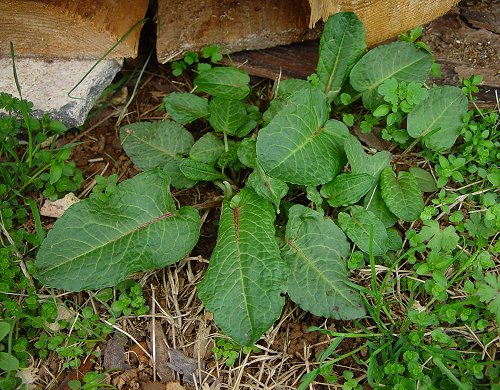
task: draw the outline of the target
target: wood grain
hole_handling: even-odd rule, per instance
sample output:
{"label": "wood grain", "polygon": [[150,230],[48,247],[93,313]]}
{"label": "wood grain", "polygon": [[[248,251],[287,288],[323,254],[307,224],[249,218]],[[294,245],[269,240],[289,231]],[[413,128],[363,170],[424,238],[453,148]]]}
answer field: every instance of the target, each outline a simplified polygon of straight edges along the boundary
{"label": "wood grain", "polygon": [[372,46],[413,28],[427,23],[441,16],[451,9],[460,0],[400,0],[396,1],[392,0],[309,0],[311,6],[310,23],[311,28],[321,19],[325,21],[331,15],[343,11],[352,11],[356,13],[363,22],[365,26],[368,46]]}
{"label": "wood grain", "polygon": [[178,58],[187,51],[198,51],[204,47],[215,43],[227,52],[233,52],[242,50],[267,48],[273,46],[312,39],[319,36],[319,31],[308,29],[310,9],[307,0],[268,0],[264,1],[250,0],[158,0],[157,54],[158,60],[162,63]]}
{"label": "wood grain", "polygon": [[[43,57],[82,58],[99,58],[116,43],[139,21],[144,17],[148,6],[149,0],[80,0],[76,1],[66,0],[0,0],[0,48],[3,54],[7,54],[8,44],[11,40],[14,45],[16,55]],[[139,26],[108,56],[112,58],[127,57],[136,57],[141,26]]]}

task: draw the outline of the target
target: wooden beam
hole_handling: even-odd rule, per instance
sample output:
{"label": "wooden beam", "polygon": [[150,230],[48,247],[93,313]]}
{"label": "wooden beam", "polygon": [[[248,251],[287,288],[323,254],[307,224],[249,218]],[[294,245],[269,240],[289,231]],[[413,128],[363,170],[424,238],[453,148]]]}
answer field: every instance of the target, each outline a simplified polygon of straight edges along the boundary
{"label": "wooden beam", "polygon": [[[116,43],[136,24],[144,17],[148,6],[149,0],[80,0],[76,1],[66,0],[0,0],[0,55],[8,55],[8,42],[13,42],[16,55],[41,57],[80,58],[95,59],[99,58]],[[137,53],[140,31],[142,26],[140,23],[128,36],[108,57],[114,58],[125,57],[135,57]]]}

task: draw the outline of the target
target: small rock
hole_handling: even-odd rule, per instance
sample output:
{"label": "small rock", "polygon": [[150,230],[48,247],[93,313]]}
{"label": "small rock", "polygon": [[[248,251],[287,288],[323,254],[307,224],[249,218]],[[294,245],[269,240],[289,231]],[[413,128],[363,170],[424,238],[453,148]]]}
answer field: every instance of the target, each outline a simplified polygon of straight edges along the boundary
{"label": "small rock", "polygon": [[[90,110],[102,92],[111,82],[122,66],[122,61],[110,60],[104,60],[97,64],[89,75],[78,85],[84,76],[95,64],[97,60],[85,60],[77,59],[65,60],[61,59],[45,60],[33,58],[16,58],[15,63],[23,98],[33,103],[33,114],[38,117],[42,117],[44,113],[48,113],[52,119],[61,120],[67,127],[75,127],[83,125]],[[9,93],[18,98],[18,94],[12,73],[12,62],[10,57],[0,57],[0,91]],[[78,88],[71,92],[71,97],[67,95],[77,84]]]}
{"label": "small rock", "polygon": [[67,209],[72,205],[80,201],[80,199],[73,193],[68,193],[64,198],[54,201],[46,200],[41,208],[40,213],[43,216],[56,218],[60,218]]}

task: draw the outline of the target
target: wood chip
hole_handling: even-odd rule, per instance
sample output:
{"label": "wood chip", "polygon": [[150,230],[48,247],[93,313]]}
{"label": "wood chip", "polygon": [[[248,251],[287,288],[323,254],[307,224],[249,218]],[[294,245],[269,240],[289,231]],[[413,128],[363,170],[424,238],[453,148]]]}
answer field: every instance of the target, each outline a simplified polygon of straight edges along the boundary
{"label": "wood chip", "polygon": [[68,193],[64,198],[54,201],[46,200],[41,208],[40,213],[43,216],[56,218],[60,218],[67,209],[72,205],[76,203],[81,200],[73,193]]}

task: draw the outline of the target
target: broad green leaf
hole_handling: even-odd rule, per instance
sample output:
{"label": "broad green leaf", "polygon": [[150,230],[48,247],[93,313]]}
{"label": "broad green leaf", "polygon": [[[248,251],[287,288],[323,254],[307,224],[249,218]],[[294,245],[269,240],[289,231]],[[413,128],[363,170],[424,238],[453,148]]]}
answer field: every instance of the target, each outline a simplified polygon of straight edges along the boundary
{"label": "broad green leaf", "polygon": [[0,321],[0,341],[1,341],[9,334],[10,330],[10,325],[9,323],[4,321]]}
{"label": "broad green leaf", "polygon": [[202,162],[213,166],[218,160],[224,151],[224,145],[222,140],[217,137],[214,133],[207,133],[195,142],[191,149],[189,153],[190,158],[194,160]]}
{"label": "broad green leaf", "polygon": [[273,119],[268,125],[259,131],[257,142],[257,157],[264,170],[268,175],[293,184],[312,185],[324,184],[333,178],[340,168],[339,163],[340,156],[337,143],[332,133],[342,132],[346,126],[342,123],[334,120],[326,122],[329,115],[330,108],[325,94],[316,88],[309,90],[301,90],[292,95],[285,106]]}
{"label": "broad green leaf", "polygon": [[183,125],[188,124],[197,119],[204,118],[208,118],[209,114],[208,107],[208,99],[189,93],[184,93],[174,92],[164,97],[163,103],[167,112],[172,118],[175,121]]}
{"label": "broad green leaf", "polygon": [[179,189],[184,188],[190,188],[194,187],[198,181],[189,179],[181,172],[180,167],[181,162],[186,158],[177,158],[169,160],[162,167],[163,172],[169,175],[171,179],[170,185],[174,187]]}
{"label": "broad green leaf", "polygon": [[284,182],[278,179],[269,176],[257,165],[257,169],[252,172],[249,176],[247,181],[247,185],[253,189],[257,194],[267,200],[272,202],[275,206],[277,213],[279,213],[279,207],[281,199],[287,194],[288,190],[288,185]]}
{"label": "broad green leaf", "polygon": [[285,236],[286,243],[282,250],[282,257],[290,266],[290,274],[288,278],[287,292],[291,299],[298,304],[305,310],[315,315],[345,320],[359,318],[365,314],[359,294],[347,285],[348,275],[346,260],[350,252],[350,247],[344,234],[331,219],[325,218],[320,213],[300,205],[294,205],[289,211],[289,220],[287,224]]}
{"label": "broad green leaf", "polygon": [[391,167],[383,169],[381,176],[381,195],[385,203],[391,212],[399,218],[405,221],[413,221],[418,219],[424,207],[424,203],[417,179],[410,172],[400,171],[397,178]]}
{"label": "broad green leaf", "polygon": [[278,85],[276,93],[276,98],[280,99],[286,98],[299,91],[305,89],[310,89],[315,87],[307,81],[302,79],[287,79],[285,80],[281,80]]}
{"label": "broad green leaf", "polygon": [[188,155],[189,152],[194,142],[192,135],[181,125],[171,121],[166,120],[161,122],[138,122],[133,124],[122,126],[120,130],[120,137],[122,145],[126,153],[137,167],[145,170],[163,165],[170,160]]}
{"label": "broad green leaf", "polygon": [[333,207],[336,207],[353,204],[357,202],[373,187],[375,180],[373,176],[365,173],[357,174],[350,174],[348,173],[337,176],[331,181],[323,186],[320,191],[322,196],[327,199],[328,203]]}
{"label": "broad green leaf", "polygon": [[354,65],[361,57],[366,49],[365,34],[365,30],[363,24],[355,14],[351,12],[339,12],[329,18],[325,24],[320,42],[319,51],[319,57],[316,72],[319,78],[319,86],[328,96],[331,101],[337,95],[349,76],[350,71]]}
{"label": "broad green leaf", "polygon": [[409,172],[413,174],[417,180],[420,188],[423,192],[433,192],[438,190],[437,186],[436,181],[432,175],[427,171],[421,168],[417,167],[410,167]]}
{"label": "broad green leaf", "polygon": [[18,359],[9,353],[5,352],[0,352],[0,370],[5,371],[17,371],[19,368],[19,363]]}
{"label": "broad green leaf", "polygon": [[256,141],[250,138],[246,138],[242,140],[239,149],[238,147],[237,154],[239,159],[241,163],[247,167],[251,168],[255,168],[257,163],[256,148]]}
{"label": "broad green leaf", "polygon": [[343,212],[339,213],[338,218],[338,222],[342,229],[353,242],[365,253],[370,253],[370,237],[372,237],[372,252],[374,256],[383,256],[387,250],[387,240],[388,238],[385,226],[383,224],[374,214],[360,206],[351,206],[351,215]]}
{"label": "broad green leaf", "polygon": [[240,101],[221,98],[212,98],[212,100],[209,105],[210,115],[210,123],[217,132],[222,132],[227,134],[234,135],[238,130],[242,126],[247,122],[247,112],[244,103]]}
{"label": "broad green leaf", "polygon": [[423,141],[428,148],[435,150],[447,149],[454,145],[457,138],[460,133],[460,129],[464,126],[462,119],[467,112],[468,105],[467,98],[460,88],[452,86],[441,86],[430,89],[427,98],[416,106],[409,114],[407,120],[407,130],[410,136],[414,138],[423,137]]}
{"label": "broad green leaf", "polygon": [[363,102],[367,108],[377,108],[379,99],[377,89],[383,82],[391,78],[401,81],[424,83],[428,77],[432,64],[432,57],[428,52],[416,48],[413,44],[406,42],[396,42],[377,47],[369,51],[353,68],[350,74],[350,82],[353,88],[359,92],[363,93]]}
{"label": "broad green leaf", "polygon": [[218,171],[212,166],[208,164],[194,160],[190,159],[184,159],[180,164],[180,169],[186,178],[193,180],[200,181],[206,181],[225,180],[226,176]]}
{"label": "broad green leaf", "polygon": [[198,286],[198,294],[207,310],[213,312],[215,321],[222,331],[241,345],[252,346],[272,325],[280,316],[284,301],[282,294],[285,290],[286,264],[281,258],[276,239],[274,225],[275,213],[271,203],[258,196],[253,190],[243,189],[230,201],[224,201],[219,226],[217,244],[212,254],[208,268],[202,281]]}
{"label": "broad green leaf", "polygon": [[71,206],[55,224],[40,247],[36,261],[37,272],[36,277],[48,286],[73,291],[102,288],[115,285],[134,272],[164,267],[180,260],[189,253],[196,243],[199,235],[200,219],[198,212],[190,206],[176,210],[169,188],[170,179],[158,169],[149,170],[119,184],[109,197],[104,199],[96,197],[83,200]]}
{"label": "broad green leaf", "polygon": [[204,71],[195,78],[194,83],[198,90],[199,91],[204,92],[210,95],[227,99],[240,100],[244,99],[249,94],[250,90],[249,84],[250,80],[249,75],[235,68],[229,67],[216,67]]}
{"label": "broad green leaf", "polygon": [[398,221],[398,217],[393,214],[387,207],[382,198],[381,194],[380,189],[376,187],[365,196],[363,203],[363,207],[374,214],[384,225],[387,228],[391,227]]}
{"label": "broad green leaf", "polygon": [[371,175],[375,178],[375,182],[377,182],[383,169],[390,166],[391,159],[391,155],[389,152],[385,151],[378,152],[373,155],[369,155],[365,153],[361,144],[354,136],[350,135],[345,139],[344,146],[345,152],[351,168],[351,172],[355,174],[367,173]]}

